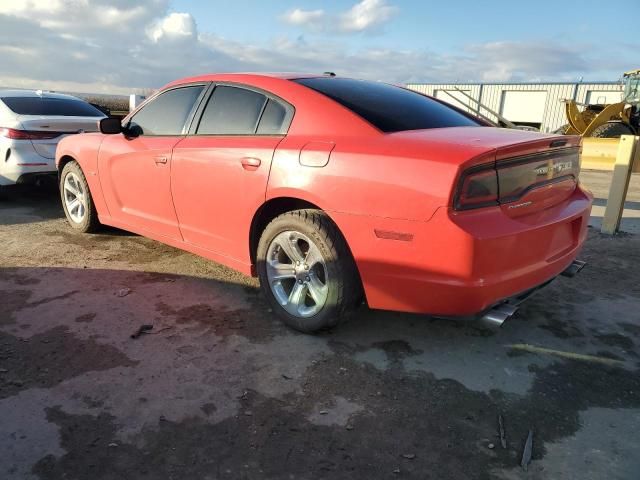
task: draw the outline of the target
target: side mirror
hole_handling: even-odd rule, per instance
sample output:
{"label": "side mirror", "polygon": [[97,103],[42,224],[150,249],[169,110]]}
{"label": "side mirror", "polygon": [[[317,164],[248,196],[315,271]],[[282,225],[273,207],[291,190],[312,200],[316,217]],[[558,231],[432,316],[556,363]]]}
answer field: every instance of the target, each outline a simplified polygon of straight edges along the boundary
{"label": "side mirror", "polygon": [[106,134],[117,134],[122,132],[122,127],[120,119],[115,118],[104,118],[99,121],[99,128],[101,133]]}
{"label": "side mirror", "polygon": [[130,138],[135,138],[142,135],[143,131],[141,127],[135,123],[129,122],[129,124],[128,124],[122,128],[122,130],[125,135],[125,137]]}

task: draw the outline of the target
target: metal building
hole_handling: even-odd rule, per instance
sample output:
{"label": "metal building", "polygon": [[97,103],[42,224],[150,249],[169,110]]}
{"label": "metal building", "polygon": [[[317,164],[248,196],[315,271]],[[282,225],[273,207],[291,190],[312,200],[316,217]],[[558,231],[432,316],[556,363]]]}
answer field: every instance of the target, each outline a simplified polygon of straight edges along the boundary
{"label": "metal building", "polygon": [[[419,83],[407,84],[408,88],[430,95],[471,112],[477,112],[477,104],[464,95],[470,96],[490,109],[516,124],[537,127],[542,132],[552,132],[567,123],[563,99],[574,99],[580,103],[599,104],[621,102],[623,86],[617,82],[579,83],[487,83],[443,84]],[[481,113],[493,119],[497,118],[482,108]]]}

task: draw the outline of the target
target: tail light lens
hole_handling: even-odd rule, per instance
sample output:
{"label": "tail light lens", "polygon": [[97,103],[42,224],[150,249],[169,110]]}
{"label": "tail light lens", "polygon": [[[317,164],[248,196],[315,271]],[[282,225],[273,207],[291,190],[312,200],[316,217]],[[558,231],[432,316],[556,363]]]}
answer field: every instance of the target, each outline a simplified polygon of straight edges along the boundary
{"label": "tail light lens", "polygon": [[65,134],[65,132],[43,131],[34,131],[22,130],[10,128],[6,128],[0,127],[0,137],[21,140],[37,140],[52,139],[56,138],[61,135]]}
{"label": "tail light lens", "polygon": [[455,209],[462,210],[498,205],[498,180],[497,173],[492,164],[490,165],[470,169],[463,174],[458,189],[455,200]]}
{"label": "tail light lens", "polygon": [[516,201],[533,189],[572,178],[577,181],[580,170],[580,151],[578,147],[559,149],[497,162],[497,164],[488,164],[477,167],[473,167],[464,172],[460,180],[454,201],[455,210],[464,210],[498,205]]}

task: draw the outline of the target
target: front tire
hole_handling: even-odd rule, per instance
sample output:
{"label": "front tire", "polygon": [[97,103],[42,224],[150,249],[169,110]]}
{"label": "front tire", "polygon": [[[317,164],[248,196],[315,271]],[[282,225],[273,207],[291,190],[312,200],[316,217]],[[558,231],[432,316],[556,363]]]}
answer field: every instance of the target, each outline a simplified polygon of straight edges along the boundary
{"label": "front tire", "polygon": [[64,166],[60,178],[60,191],[63,208],[68,222],[73,228],[83,233],[95,232],[100,226],[97,213],[86,178],[77,162],[71,161]]}
{"label": "front tire", "polygon": [[622,135],[635,135],[635,133],[631,126],[621,122],[609,122],[599,126],[593,130],[590,136],[598,138],[618,138]]}
{"label": "front tire", "polygon": [[345,320],[361,299],[361,286],[355,263],[343,237],[328,216],[321,211],[306,209],[284,213],[270,222],[262,233],[257,250],[257,268],[262,290],[274,310],[287,325],[301,332],[310,333],[333,327]]}

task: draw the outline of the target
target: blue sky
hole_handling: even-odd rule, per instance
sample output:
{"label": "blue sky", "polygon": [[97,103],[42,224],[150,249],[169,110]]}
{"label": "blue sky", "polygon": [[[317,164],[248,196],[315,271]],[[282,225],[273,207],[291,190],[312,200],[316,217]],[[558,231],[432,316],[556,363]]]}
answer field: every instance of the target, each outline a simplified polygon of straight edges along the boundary
{"label": "blue sky", "polygon": [[[394,48],[422,48],[451,52],[469,43],[511,40],[535,41],[547,39],[565,43],[583,44],[586,36],[601,33],[610,38],[615,36],[620,29],[620,19],[625,11],[640,18],[640,2],[632,0],[618,2],[608,9],[604,1],[559,1],[539,0],[528,2],[517,0],[490,0],[485,2],[467,0],[441,1],[400,0],[385,2],[397,8],[397,14],[375,34],[346,35],[342,40],[349,46],[383,45]],[[282,14],[297,8],[308,10],[322,9],[337,14],[352,7],[356,2],[348,0],[310,1],[280,0],[268,1],[236,0],[232,2],[220,1],[176,0],[171,2],[171,10],[190,12],[195,18],[200,29],[245,42],[257,42],[271,37],[285,35],[309,35],[308,30],[281,21]],[[327,35],[315,34],[319,39]]]}
{"label": "blue sky", "polygon": [[616,81],[623,71],[640,67],[638,38],[620,38],[620,32],[633,32],[640,16],[640,0],[598,1],[501,1],[331,0],[327,1],[293,0],[257,1],[131,0],[0,0],[0,54],[4,63],[0,73],[0,85],[113,92],[156,88],[173,79],[205,72],[249,71],[294,71],[319,72],[331,70],[344,75],[398,83],[417,82],[488,82],[604,80]]}
{"label": "blue sky", "polygon": [[[609,4],[602,1],[560,1],[538,0],[531,2],[508,0],[473,1],[469,0],[441,1],[402,0],[384,2],[396,9],[390,20],[371,31],[337,35],[333,32],[317,31],[283,21],[282,15],[295,9],[311,11],[321,9],[329,14],[338,15],[352,7],[356,2],[348,0],[310,1],[282,0],[259,2],[248,0],[237,0],[233,2],[205,2],[194,0],[174,0],[170,6],[174,11],[189,11],[196,20],[201,31],[208,31],[240,42],[255,43],[276,37],[303,37],[311,41],[338,40],[346,48],[355,50],[367,47],[420,50],[454,55],[470,45],[497,42],[521,42],[527,44],[545,43],[587,51],[593,49],[595,54],[604,56],[613,68],[626,65],[630,68],[636,68],[634,61],[640,65],[640,43],[631,39],[614,40],[621,30],[621,18],[640,18],[640,0],[624,0]],[[617,70],[602,70],[595,64],[577,74],[593,80],[615,80],[622,73]],[[607,38],[607,50],[600,50],[599,38]],[[602,77],[602,71],[607,72],[608,77]]]}

